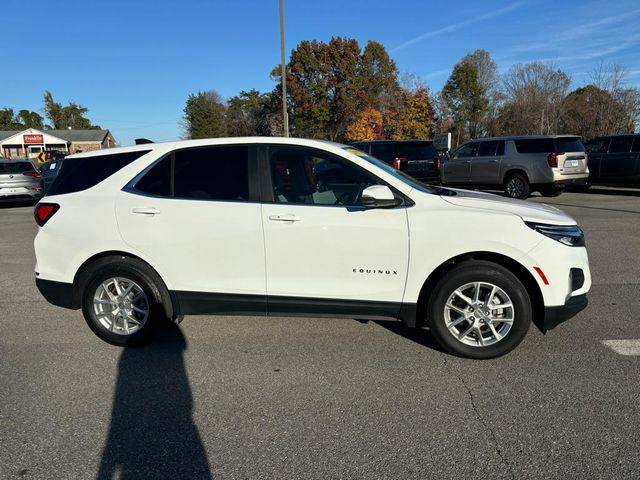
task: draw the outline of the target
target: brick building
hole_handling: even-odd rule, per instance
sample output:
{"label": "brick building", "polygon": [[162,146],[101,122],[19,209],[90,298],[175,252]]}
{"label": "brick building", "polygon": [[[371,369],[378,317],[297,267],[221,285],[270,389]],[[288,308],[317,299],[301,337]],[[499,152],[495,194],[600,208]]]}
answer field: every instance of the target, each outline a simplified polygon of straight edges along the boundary
{"label": "brick building", "polygon": [[75,130],[71,129],[65,130],[47,130],[28,129],[20,131],[0,131],[0,157],[13,158],[35,158],[41,151],[55,150],[72,153],[109,148],[116,146],[116,142],[109,130]]}

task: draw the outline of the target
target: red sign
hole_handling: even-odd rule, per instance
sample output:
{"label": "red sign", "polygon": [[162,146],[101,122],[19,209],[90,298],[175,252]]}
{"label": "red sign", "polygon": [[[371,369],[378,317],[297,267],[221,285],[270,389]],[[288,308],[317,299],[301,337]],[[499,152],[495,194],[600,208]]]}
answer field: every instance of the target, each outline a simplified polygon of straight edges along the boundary
{"label": "red sign", "polygon": [[42,144],[43,142],[43,135],[41,134],[25,134],[27,135],[23,135],[23,143],[28,144]]}

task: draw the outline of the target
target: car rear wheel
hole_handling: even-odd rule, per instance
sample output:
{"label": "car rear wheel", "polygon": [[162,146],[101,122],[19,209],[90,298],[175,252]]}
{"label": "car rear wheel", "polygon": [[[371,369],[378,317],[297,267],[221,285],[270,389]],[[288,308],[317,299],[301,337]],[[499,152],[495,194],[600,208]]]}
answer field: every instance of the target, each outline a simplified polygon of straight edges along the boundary
{"label": "car rear wheel", "polygon": [[511,198],[525,199],[529,197],[531,191],[529,182],[524,175],[517,173],[508,176],[505,181],[504,186],[504,191],[506,195]]}
{"label": "car rear wheel", "polygon": [[467,261],[455,267],[435,286],[428,305],[428,324],[432,333],[441,346],[450,353],[467,358],[486,359],[498,357],[507,353],[517,346],[524,338],[530,325],[532,312],[531,302],[527,291],[515,275],[502,266],[487,261]]}
{"label": "car rear wheel", "polygon": [[93,332],[103,340],[111,344],[121,346],[133,346],[144,342],[152,332],[157,321],[166,317],[163,311],[159,290],[149,275],[135,265],[123,261],[102,266],[90,274],[83,291],[82,307],[84,318]]}

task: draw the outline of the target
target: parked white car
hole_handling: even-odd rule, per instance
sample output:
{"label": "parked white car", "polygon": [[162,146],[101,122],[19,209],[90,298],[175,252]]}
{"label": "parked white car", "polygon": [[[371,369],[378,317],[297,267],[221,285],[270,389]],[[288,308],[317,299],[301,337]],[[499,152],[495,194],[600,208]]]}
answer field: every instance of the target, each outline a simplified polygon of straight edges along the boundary
{"label": "parked white car", "polygon": [[380,320],[400,320],[412,327],[428,327],[441,346],[454,354],[475,358],[492,358],[512,350],[524,337],[533,318],[547,330],[585,308],[591,281],[583,233],[574,220],[554,207],[468,191],[424,186],[380,161],[349,146],[313,140],[276,138],[227,138],[140,145],[68,156],[46,197],[34,208],[39,230],[35,240],[37,287],[51,304],[82,310],[89,327],[102,339],[115,345],[132,345],[146,339],[157,322],[191,314],[234,314],[322,316]]}

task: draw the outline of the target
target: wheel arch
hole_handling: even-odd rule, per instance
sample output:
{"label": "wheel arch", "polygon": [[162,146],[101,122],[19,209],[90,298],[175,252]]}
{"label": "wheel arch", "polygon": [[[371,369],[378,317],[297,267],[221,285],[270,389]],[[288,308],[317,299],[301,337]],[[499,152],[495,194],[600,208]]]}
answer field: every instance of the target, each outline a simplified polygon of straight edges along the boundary
{"label": "wheel arch", "polygon": [[502,183],[506,182],[507,179],[511,176],[515,174],[518,174],[523,175],[529,184],[531,184],[530,176],[528,172],[522,167],[512,167],[514,168],[510,168],[504,172],[502,180]]}
{"label": "wheel arch", "polygon": [[491,262],[499,265],[509,270],[519,278],[522,282],[530,295],[532,307],[532,318],[537,327],[542,329],[544,317],[544,299],[540,288],[532,273],[523,265],[517,261],[505,255],[493,252],[480,251],[461,254],[446,261],[432,271],[423,284],[418,297],[415,320],[414,326],[418,327],[426,325],[426,320],[427,306],[430,298],[433,293],[433,288],[439,280],[443,278],[452,268],[466,261],[473,260],[482,260]]}
{"label": "wheel arch", "polygon": [[98,253],[85,260],[76,272],[73,282],[74,304],[80,306],[81,304],[84,285],[88,279],[88,275],[91,271],[91,268],[107,259],[111,258],[124,260],[129,259],[134,259],[139,262],[148,270],[147,272],[154,280],[160,292],[164,310],[168,318],[172,318],[177,314],[178,306],[177,301],[171,294],[162,278],[155,268],[142,258],[128,252],[113,250]]}

